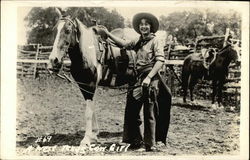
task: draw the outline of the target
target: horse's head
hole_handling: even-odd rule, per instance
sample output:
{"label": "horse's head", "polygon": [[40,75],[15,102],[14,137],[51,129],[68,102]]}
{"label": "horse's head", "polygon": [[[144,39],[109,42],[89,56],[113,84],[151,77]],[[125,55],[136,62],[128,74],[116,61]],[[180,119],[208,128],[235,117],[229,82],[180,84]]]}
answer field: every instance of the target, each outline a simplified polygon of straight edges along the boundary
{"label": "horse's head", "polygon": [[233,44],[231,44],[228,49],[228,56],[231,61],[236,62],[239,60],[240,55],[240,51],[238,46]]}
{"label": "horse's head", "polygon": [[220,58],[224,58],[222,59],[228,62],[225,64],[229,64],[231,62],[237,62],[239,58],[239,51],[238,47],[234,46],[236,45],[229,44],[223,48],[218,52],[217,56],[222,57]]}
{"label": "horse's head", "polygon": [[52,51],[49,57],[49,61],[48,66],[49,71],[53,71],[57,72],[59,71],[61,67],[63,62],[63,58],[66,54],[67,53],[69,48],[72,47],[74,47],[77,43],[78,42],[77,35],[77,25],[75,20],[71,17],[63,15],[59,9],[56,9],[59,16],[60,17],[58,21],[56,26],[57,32],[54,42]]}

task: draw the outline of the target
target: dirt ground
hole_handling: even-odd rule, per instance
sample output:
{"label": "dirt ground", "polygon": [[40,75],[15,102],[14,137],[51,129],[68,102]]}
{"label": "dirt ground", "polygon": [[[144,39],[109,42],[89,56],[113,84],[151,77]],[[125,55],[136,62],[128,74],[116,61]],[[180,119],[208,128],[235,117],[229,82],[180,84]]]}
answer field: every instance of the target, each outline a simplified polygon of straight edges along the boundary
{"label": "dirt ground", "polygon": [[[162,151],[153,153],[140,151],[113,151],[109,149],[114,143],[118,149],[122,138],[124,110],[126,94],[118,95],[125,90],[119,90],[98,88],[96,95],[97,115],[100,129],[99,142],[94,146],[92,150],[84,149],[78,147],[84,135],[84,118],[85,102],[80,92],[76,86],[61,79],[48,77],[38,79],[26,78],[18,79],[17,88],[17,116],[16,118],[17,124],[16,128],[17,132],[17,148],[16,146],[17,155],[50,155],[54,156],[67,155],[155,155],[159,156],[168,155],[180,156],[187,155],[238,155],[240,151],[239,131],[240,121],[240,112],[230,112],[224,109],[217,111],[210,110],[210,101],[198,100],[198,105],[183,105],[181,97],[174,97],[171,113],[171,121],[167,141],[167,145],[160,147]],[[44,142],[36,142],[41,136]],[[105,150],[99,150],[102,146]]]}

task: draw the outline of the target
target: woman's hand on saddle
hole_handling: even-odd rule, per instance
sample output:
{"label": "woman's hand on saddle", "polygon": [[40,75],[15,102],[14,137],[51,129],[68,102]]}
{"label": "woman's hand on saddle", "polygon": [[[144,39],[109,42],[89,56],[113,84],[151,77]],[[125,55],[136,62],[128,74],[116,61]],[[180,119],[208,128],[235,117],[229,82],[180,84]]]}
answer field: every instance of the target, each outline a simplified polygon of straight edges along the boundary
{"label": "woman's hand on saddle", "polygon": [[100,29],[107,34],[105,35],[109,36],[107,37],[110,38],[113,42],[114,43],[119,47],[122,48],[127,46],[129,42],[127,42],[127,41],[123,39],[118,36],[114,35],[105,28]]}
{"label": "woman's hand on saddle", "polygon": [[148,75],[143,81],[142,83],[142,87],[148,87],[150,85],[151,79]]}
{"label": "woman's hand on saddle", "polygon": [[104,32],[106,34],[110,33],[109,32],[106,27],[102,26],[98,26],[98,28],[100,32]]}

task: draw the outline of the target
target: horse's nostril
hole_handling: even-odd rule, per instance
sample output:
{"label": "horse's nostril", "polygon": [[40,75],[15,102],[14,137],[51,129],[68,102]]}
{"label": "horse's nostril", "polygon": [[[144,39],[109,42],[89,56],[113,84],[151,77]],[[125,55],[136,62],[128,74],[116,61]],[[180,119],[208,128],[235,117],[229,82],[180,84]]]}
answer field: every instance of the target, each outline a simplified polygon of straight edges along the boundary
{"label": "horse's nostril", "polygon": [[59,62],[58,58],[55,58],[54,60],[54,64],[57,64]]}

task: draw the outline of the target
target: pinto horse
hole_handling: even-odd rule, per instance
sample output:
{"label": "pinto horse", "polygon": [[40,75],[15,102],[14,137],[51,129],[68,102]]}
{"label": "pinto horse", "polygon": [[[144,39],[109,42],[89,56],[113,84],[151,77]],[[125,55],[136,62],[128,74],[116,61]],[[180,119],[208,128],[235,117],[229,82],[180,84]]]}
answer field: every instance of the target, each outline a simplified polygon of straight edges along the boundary
{"label": "pinto horse", "polygon": [[[212,80],[212,104],[215,105],[215,96],[219,97],[217,98],[218,106],[221,106],[222,98],[222,89],[227,77],[230,63],[237,60],[239,55],[238,54],[237,50],[231,45],[227,45],[219,51],[217,53],[213,52],[212,53],[210,52],[208,56],[202,60],[201,59],[201,54],[199,53],[194,53],[189,55],[184,59],[184,63],[182,69],[182,88],[184,92],[183,99],[184,103],[186,103],[186,101],[187,91],[189,87],[190,93],[190,98],[192,102],[193,100],[193,90],[199,79],[206,78],[204,79]],[[210,61],[210,65],[204,65],[205,60],[206,60]]]}
{"label": "pinto horse", "polygon": [[[85,146],[85,145],[89,146],[91,142],[96,142],[99,129],[97,119],[95,112],[95,107],[93,99],[95,94],[96,89],[100,81],[105,77],[103,73],[108,74],[106,69],[104,73],[103,61],[97,56],[103,53],[100,53],[100,48],[97,36],[98,32],[95,28],[92,27],[88,28],[80,22],[75,16],[69,17],[62,16],[61,12],[58,8],[57,11],[60,17],[57,26],[57,34],[54,42],[52,51],[49,57],[49,61],[48,66],[49,71],[58,72],[63,64],[63,58],[67,53],[71,61],[71,65],[70,70],[72,76],[79,87],[83,96],[86,101],[85,120],[86,124],[85,129],[85,134],[83,139],[79,145]],[[113,58],[119,54],[120,50],[114,46],[109,48],[112,50]],[[121,33],[122,29],[113,33],[121,37]],[[105,57],[107,61],[110,60],[110,54]],[[110,68],[116,68],[119,64],[111,66]],[[116,73],[113,70],[111,73]],[[106,37],[101,34],[101,36]],[[125,66],[126,69],[126,63]]]}

